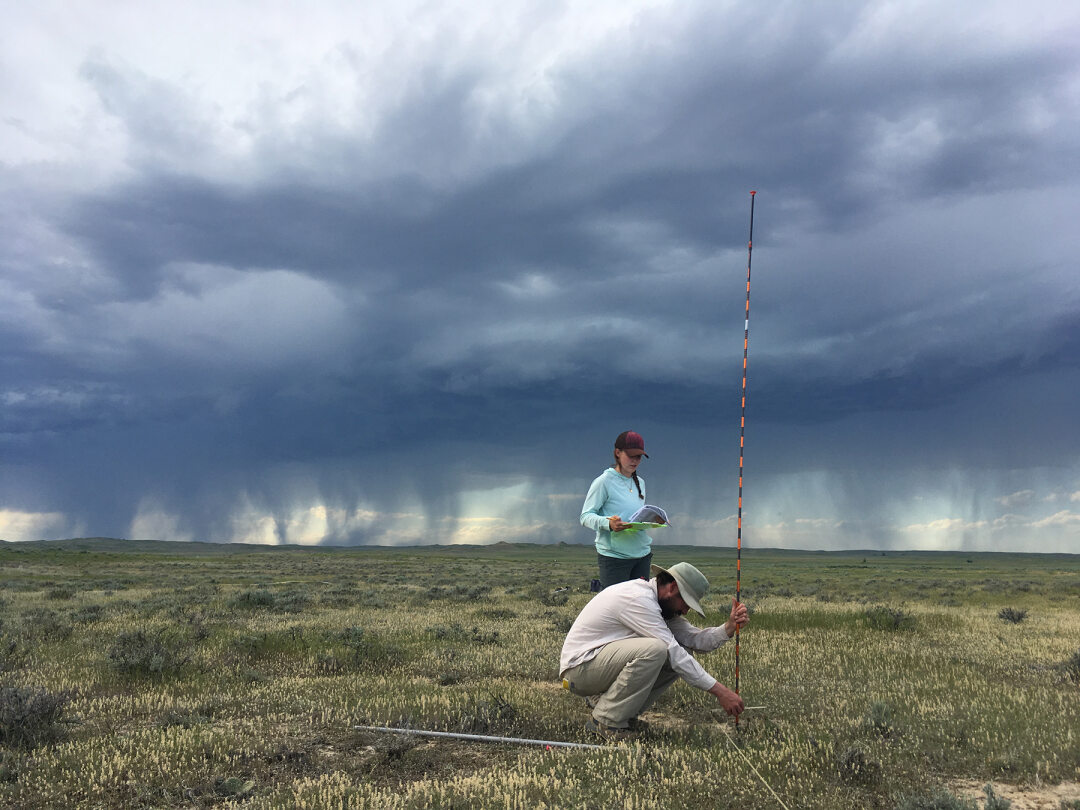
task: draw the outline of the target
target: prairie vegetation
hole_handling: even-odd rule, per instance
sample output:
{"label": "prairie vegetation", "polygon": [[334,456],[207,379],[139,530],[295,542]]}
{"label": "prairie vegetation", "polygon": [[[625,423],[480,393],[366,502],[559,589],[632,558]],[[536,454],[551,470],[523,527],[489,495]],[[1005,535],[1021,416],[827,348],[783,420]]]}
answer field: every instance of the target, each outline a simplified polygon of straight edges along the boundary
{"label": "prairie vegetation", "polygon": [[[107,541],[68,541],[44,544],[0,544],[0,807],[418,808],[491,807],[767,808],[780,805],[747,762],[792,809],[975,807],[952,789],[961,782],[1018,787],[1074,782],[1080,774],[1080,556],[925,553],[808,553],[752,550],[744,554],[743,593],[753,619],[742,639],[742,692],[748,704],[766,708],[745,713],[737,734],[709,696],[678,683],[649,715],[649,737],[600,751],[528,748],[363,732],[353,725],[376,725],[587,742],[585,703],[558,687],[557,656],[568,625],[587,600],[596,560],[590,547],[507,546],[412,549],[278,549]],[[693,561],[711,578],[709,623],[722,621],[734,587],[732,551],[658,547],[657,562]],[[702,657],[705,668],[731,683],[733,644]],[[979,806],[1003,802],[991,788],[978,791]]]}

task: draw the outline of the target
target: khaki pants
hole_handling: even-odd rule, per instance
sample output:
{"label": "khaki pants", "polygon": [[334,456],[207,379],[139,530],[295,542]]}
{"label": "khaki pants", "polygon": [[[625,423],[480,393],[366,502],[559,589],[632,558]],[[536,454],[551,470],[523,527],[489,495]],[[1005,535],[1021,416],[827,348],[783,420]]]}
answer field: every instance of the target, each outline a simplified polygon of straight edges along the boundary
{"label": "khaki pants", "polygon": [[646,638],[634,638],[612,642],[604,646],[595,657],[563,673],[562,677],[569,681],[571,691],[575,694],[585,696],[599,695],[594,705],[593,718],[604,725],[617,728],[625,728],[630,720],[648,709],[670,686],[679,676],[668,664],[667,644],[656,639]]}

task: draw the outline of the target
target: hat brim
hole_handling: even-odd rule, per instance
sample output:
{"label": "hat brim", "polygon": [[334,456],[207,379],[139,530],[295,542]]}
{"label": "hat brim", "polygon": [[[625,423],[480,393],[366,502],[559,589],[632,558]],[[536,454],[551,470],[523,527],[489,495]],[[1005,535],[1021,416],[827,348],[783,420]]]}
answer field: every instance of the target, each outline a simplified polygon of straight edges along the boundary
{"label": "hat brim", "polygon": [[653,563],[650,567],[653,575],[662,572],[667,574],[673,577],[679,587],[680,596],[690,608],[694,610],[704,617],[705,613],[701,606],[699,601],[693,596],[690,589],[681,575],[677,572],[671,571]]}

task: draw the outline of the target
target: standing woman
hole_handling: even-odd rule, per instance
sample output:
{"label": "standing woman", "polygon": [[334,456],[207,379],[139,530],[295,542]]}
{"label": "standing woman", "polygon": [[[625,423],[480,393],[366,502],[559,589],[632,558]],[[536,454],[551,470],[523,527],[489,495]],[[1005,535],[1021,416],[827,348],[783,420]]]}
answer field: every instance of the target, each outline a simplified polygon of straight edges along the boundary
{"label": "standing woman", "polygon": [[580,519],[583,526],[596,532],[595,545],[597,550],[601,588],[625,581],[640,578],[649,579],[652,539],[645,530],[628,531],[627,521],[645,502],[645,481],[636,473],[642,458],[648,458],[641,435],[633,431],[624,431],[615,440],[614,464],[592,482],[584,503]]}

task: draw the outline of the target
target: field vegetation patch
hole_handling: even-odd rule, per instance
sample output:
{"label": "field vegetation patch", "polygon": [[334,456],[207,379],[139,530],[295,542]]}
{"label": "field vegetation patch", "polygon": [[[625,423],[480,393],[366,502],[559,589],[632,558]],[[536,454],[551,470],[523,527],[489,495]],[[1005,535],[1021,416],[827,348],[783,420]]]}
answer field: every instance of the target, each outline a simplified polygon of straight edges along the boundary
{"label": "field vegetation patch", "polygon": [[[709,695],[679,683],[648,713],[649,733],[637,742],[594,750],[550,750],[360,731],[355,725],[382,726],[590,743],[585,702],[560,687],[557,656],[567,630],[590,594],[596,555],[589,547],[500,546],[415,549],[259,549],[177,544],[93,545],[81,540],[76,552],[61,543],[0,545],[0,806],[93,808],[170,807],[260,808],[597,807],[773,808],[779,794],[789,806],[821,810],[967,807],[1060,810],[1080,796],[1067,791],[1080,777],[1080,558],[1063,555],[754,552],[744,559],[743,586],[753,620],[741,637],[741,689],[749,706],[736,731]],[[713,582],[706,604],[709,623],[724,621],[733,590],[733,553],[724,549],[657,548],[660,565],[688,559]],[[705,669],[732,683],[733,644],[699,657]],[[1034,794],[1061,804],[1031,804]]]}

